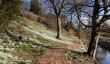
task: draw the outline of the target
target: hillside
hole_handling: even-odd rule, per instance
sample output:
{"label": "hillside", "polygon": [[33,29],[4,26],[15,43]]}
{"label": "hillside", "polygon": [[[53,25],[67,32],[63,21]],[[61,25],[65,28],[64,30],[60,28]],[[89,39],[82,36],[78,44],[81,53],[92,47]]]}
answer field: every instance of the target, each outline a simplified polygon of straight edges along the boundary
{"label": "hillside", "polygon": [[[110,11],[109,8],[109,4],[108,0],[99,1],[97,0],[88,1],[90,0],[83,1],[83,0],[79,2],[78,0],[75,1],[73,0],[26,0],[0,0],[0,50],[0,64],[100,64],[104,63],[106,64],[110,64],[108,58],[110,56],[109,52],[110,48],[109,40],[110,42],[110,30],[109,23],[110,15],[108,12]],[[103,15],[99,12],[103,12],[104,14]],[[103,42],[104,43],[99,43],[99,42]],[[108,51],[105,51],[105,49],[108,50]],[[102,15],[101,16],[101,17],[98,16]],[[104,4],[99,4],[102,3]],[[101,20],[96,20],[99,19]]]}
{"label": "hillside", "polygon": [[[56,31],[47,27],[47,26],[38,22],[34,21],[32,21],[24,17],[19,17],[17,18],[8,25],[6,31],[5,29],[4,33],[0,33],[0,43],[1,41],[0,50],[0,63],[5,64],[21,64],[25,63],[26,64],[32,64],[30,63],[35,64],[33,63],[37,64],[36,61],[40,55],[44,54],[45,49],[48,48],[61,48],[72,50],[79,52],[84,52],[86,51],[85,47],[81,41],[82,40],[80,40],[76,37],[71,35],[63,29],[62,30],[62,39],[56,39]],[[62,49],[60,50],[63,51]]]}

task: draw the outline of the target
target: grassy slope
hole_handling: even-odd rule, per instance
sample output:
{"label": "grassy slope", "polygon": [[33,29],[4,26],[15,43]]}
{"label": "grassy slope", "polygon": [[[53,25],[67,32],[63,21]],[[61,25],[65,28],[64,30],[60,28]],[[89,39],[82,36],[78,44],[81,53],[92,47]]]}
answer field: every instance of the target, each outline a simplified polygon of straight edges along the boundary
{"label": "grassy slope", "polygon": [[[61,31],[63,31],[62,34],[62,38],[63,39],[59,40],[55,38],[56,36],[56,31],[52,29],[47,28],[46,26],[37,22],[33,21],[31,21],[23,17],[20,17],[20,19],[16,21],[19,21],[19,25],[20,23],[21,27],[23,27],[23,28],[26,32],[30,32],[31,35],[27,36],[28,35],[24,34],[23,35],[33,39],[34,40],[38,40],[43,42],[40,43],[50,43],[54,42],[52,43],[58,43],[56,44],[61,43],[67,44],[72,43],[73,40],[68,33],[64,30]],[[24,25],[23,26],[23,24],[24,24]],[[18,30],[19,30],[19,29],[18,28]],[[68,36],[67,37],[67,35],[68,35]],[[50,41],[50,42],[49,42],[49,41]]]}
{"label": "grassy slope", "polygon": [[[51,29],[44,25],[35,21],[32,21],[24,17],[20,17],[14,21],[12,21],[9,25],[8,30],[7,28],[8,34],[0,34],[1,38],[0,36],[0,43],[1,41],[5,43],[6,44],[2,44],[6,47],[12,49],[10,48],[15,48],[16,51],[12,53],[17,56],[21,55],[20,56],[20,57],[30,60],[30,59],[36,61],[37,61],[37,57],[36,56],[42,55],[41,54],[44,52],[45,48],[41,46],[65,46],[69,44],[70,45],[74,42],[72,41],[76,41],[79,39],[76,37],[74,37],[69,34],[64,30],[62,28],[62,38],[63,39],[59,40],[55,38],[56,36],[56,31],[53,29]],[[34,60],[33,57],[34,57],[36,58]],[[37,55],[35,56],[33,55]]]}
{"label": "grassy slope", "polygon": [[[76,37],[73,37],[64,30],[62,28],[62,39],[61,40],[57,39],[56,38],[56,31],[53,29],[48,28],[48,27],[43,24],[39,23],[35,21],[32,21],[24,17],[19,17],[19,19],[17,19],[9,25],[10,27],[8,31],[10,31],[14,36],[18,36],[16,37],[22,36],[22,39],[24,42],[29,40],[32,41],[31,44],[41,44],[45,46],[65,46],[69,44],[70,45],[75,45],[73,43],[78,40],[80,40]],[[80,49],[76,49],[76,51],[85,51],[84,46],[82,45],[78,48]],[[69,47],[69,49],[75,48],[74,47],[74,46],[71,47],[73,48]]]}

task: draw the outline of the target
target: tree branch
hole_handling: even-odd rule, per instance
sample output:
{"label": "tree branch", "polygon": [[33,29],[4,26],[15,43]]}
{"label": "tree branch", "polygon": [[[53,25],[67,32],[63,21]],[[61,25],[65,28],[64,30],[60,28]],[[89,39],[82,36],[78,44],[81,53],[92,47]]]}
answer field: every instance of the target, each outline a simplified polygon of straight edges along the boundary
{"label": "tree branch", "polygon": [[104,15],[103,16],[101,20],[99,21],[98,26],[99,26],[107,20],[110,19],[110,13],[108,16],[107,14],[108,12],[107,7],[108,9],[107,2],[106,0],[102,0],[103,4]]}
{"label": "tree branch", "polygon": [[[77,5],[74,6],[74,8],[76,12],[78,17],[77,17],[79,21],[83,26],[87,27],[91,27],[93,26],[88,26],[83,23],[80,19],[80,15],[79,14],[81,11],[80,12],[78,8],[77,10]],[[75,4],[75,0],[74,3]],[[83,12],[83,11],[82,10],[82,12]]]}
{"label": "tree branch", "polygon": [[86,14],[91,17],[92,17],[90,14],[84,11],[80,11]]}
{"label": "tree branch", "polygon": [[58,12],[57,9],[54,3],[54,0],[49,0],[53,7],[55,15],[56,14],[57,16]]}
{"label": "tree branch", "polygon": [[61,6],[58,13],[60,15],[62,11],[63,7],[64,9],[65,0],[63,0],[61,4]]}
{"label": "tree branch", "polygon": [[99,20],[98,26],[99,26],[107,20],[110,19],[110,15],[104,15],[100,21]]}

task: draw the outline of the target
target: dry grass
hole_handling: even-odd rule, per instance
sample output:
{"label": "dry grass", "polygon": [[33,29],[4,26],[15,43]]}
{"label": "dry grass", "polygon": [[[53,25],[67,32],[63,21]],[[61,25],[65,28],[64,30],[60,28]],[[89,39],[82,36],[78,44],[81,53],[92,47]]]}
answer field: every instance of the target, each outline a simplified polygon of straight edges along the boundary
{"label": "dry grass", "polygon": [[71,28],[69,30],[69,34],[73,36],[76,36],[77,35],[76,31]]}
{"label": "dry grass", "polygon": [[36,21],[37,21],[39,16],[35,15],[33,12],[27,11],[22,11],[22,16],[23,16],[31,20]]}
{"label": "dry grass", "polygon": [[[57,28],[57,21],[55,15],[50,14],[52,15],[50,15],[46,14],[48,15],[40,16],[35,14],[29,11],[24,11],[22,12],[22,16],[23,16],[33,21],[39,22],[45,25],[50,28],[54,29],[55,31]],[[67,24],[65,24],[65,21],[62,17],[61,21],[62,19],[62,28],[65,28],[63,27]]]}
{"label": "dry grass", "polygon": [[[57,21],[55,15],[49,14],[47,14],[42,17],[33,13],[29,11],[23,11],[22,15],[25,17],[26,17],[26,18],[21,17],[21,19],[25,20],[23,21],[28,21],[25,23],[32,25],[30,26],[34,26],[34,28],[36,23],[36,25],[39,24],[35,22],[38,22],[42,24],[46,26],[44,27],[52,28],[50,29],[57,30]],[[76,33],[77,32],[72,29],[69,29],[69,33],[71,37],[72,36],[73,37],[77,35]],[[62,24],[60,25],[62,25],[62,29],[64,29],[66,24],[65,21],[65,19],[64,18],[60,19],[62,20]],[[28,18],[29,19],[25,19],[27,18]],[[30,21],[31,20],[33,21]]]}

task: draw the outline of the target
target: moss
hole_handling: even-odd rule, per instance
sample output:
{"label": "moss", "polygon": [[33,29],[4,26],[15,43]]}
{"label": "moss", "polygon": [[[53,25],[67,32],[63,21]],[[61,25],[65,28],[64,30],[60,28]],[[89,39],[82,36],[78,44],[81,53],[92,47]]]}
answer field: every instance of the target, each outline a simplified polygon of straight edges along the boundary
{"label": "moss", "polygon": [[4,60],[4,58],[2,57],[0,57],[0,60]]}
{"label": "moss", "polygon": [[15,50],[18,51],[23,50],[21,51],[27,52],[31,52],[36,53],[43,54],[43,53],[45,49],[46,48],[44,48],[40,46],[38,46],[35,48],[30,45],[21,45],[23,46],[16,47]]}
{"label": "moss", "polygon": [[31,62],[21,61],[15,61],[15,63],[13,64],[17,63],[15,64],[31,64]]}

